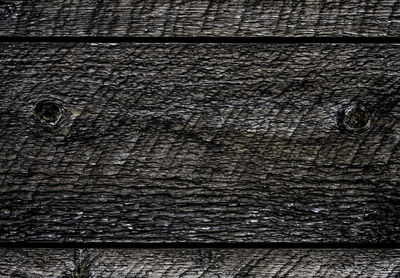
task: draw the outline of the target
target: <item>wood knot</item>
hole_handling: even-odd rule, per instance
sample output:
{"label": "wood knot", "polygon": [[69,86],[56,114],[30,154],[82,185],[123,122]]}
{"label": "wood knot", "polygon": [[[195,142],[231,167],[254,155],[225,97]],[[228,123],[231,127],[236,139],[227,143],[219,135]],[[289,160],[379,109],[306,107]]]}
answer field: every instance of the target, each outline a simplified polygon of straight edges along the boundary
{"label": "wood knot", "polygon": [[0,0],[0,19],[5,19],[9,17],[14,13],[16,8],[14,4],[8,1],[5,2]]}
{"label": "wood knot", "polygon": [[0,214],[3,215],[7,216],[11,214],[11,210],[7,208],[3,208],[0,210]]}
{"label": "wood knot", "polygon": [[35,108],[35,113],[37,117],[42,124],[53,126],[57,124],[60,120],[62,116],[63,110],[63,109],[60,105],[53,101],[47,100],[43,100],[39,102],[38,102]]}
{"label": "wood knot", "polygon": [[359,104],[353,104],[344,107],[339,111],[338,116],[338,124],[340,128],[348,132],[353,133],[358,133],[363,132],[367,130],[371,127],[371,115],[368,111],[363,105]]}

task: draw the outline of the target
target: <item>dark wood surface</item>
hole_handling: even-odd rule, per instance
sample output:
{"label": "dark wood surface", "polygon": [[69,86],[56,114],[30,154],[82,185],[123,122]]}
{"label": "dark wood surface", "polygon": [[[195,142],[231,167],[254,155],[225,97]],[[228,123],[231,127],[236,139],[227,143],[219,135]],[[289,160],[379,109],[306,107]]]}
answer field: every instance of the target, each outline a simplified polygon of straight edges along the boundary
{"label": "dark wood surface", "polygon": [[[129,44],[15,43],[1,43],[0,48],[0,181],[0,240],[5,241],[56,241],[205,242],[400,242],[399,168],[400,110],[399,104],[400,45],[367,45],[327,44],[291,45],[265,44]],[[347,122],[340,116],[351,107],[359,107],[358,112]]]}
{"label": "dark wood surface", "polygon": [[400,5],[398,0],[371,1],[357,0],[316,0],[296,1],[276,0],[272,1],[244,0],[217,1],[205,0],[177,1],[173,0],[141,1],[122,0],[118,1],[107,0],[103,1],[87,0],[66,1],[62,0],[1,0],[0,5],[0,35],[7,36],[142,36],[149,37],[172,36],[182,36],[186,37],[199,36],[225,37],[230,36],[246,37],[251,36],[277,36],[281,37],[296,36],[316,37],[393,36],[400,36]]}
{"label": "dark wood surface", "polygon": [[323,277],[363,278],[398,278],[400,273],[400,250],[370,250],[366,249],[338,250],[305,249],[300,250],[240,249],[92,249],[84,250],[62,249],[0,249],[0,278],[99,278],[117,277],[122,278],[161,278],[165,277],[196,278],[204,277],[211,278],[292,277],[312,278]]}

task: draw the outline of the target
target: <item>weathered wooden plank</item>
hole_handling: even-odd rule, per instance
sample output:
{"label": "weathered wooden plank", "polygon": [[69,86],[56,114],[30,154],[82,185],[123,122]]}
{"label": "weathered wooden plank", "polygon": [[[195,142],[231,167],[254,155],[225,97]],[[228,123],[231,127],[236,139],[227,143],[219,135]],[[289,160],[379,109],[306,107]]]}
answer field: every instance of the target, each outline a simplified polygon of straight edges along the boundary
{"label": "weathered wooden plank", "polygon": [[1,192],[0,239],[4,241],[61,240],[70,241],[198,242],[399,242],[399,215],[400,109],[399,105],[400,45],[350,45],[338,44],[278,45],[256,44],[69,44],[49,43],[23,44],[3,43],[0,47],[0,114]]}
{"label": "weathered wooden plank", "polygon": [[118,1],[78,0],[68,2],[61,0],[1,0],[0,5],[0,35],[7,36],[141,36],[149,37],[168,36],[237,36],[241,37],[250,36],[340,36],[400,36],[400,5],[398,0],[366,0],[316,0],[296,1],[276,0],[272,1],[246,0],[215,1],[207,0],[176,1],[172,0],[148,0],[140,1],[122,0]]}
{"label": "weathered wooden plank", "polygon": [[250,249],[120,249],[92,249],[82,250],[60,249],[0,249],[0,277],[61,278],[118,277],[122,278],[135,277],[146,277],[157,278],[168,277],[193,278],[208,277],[219,278],[284,277],[293,277],[314,278],[318,277],[369,278],[394,278],[399,277],[400,265],[400,250],[370,250],[366,249],[338,250],[294,250]]}

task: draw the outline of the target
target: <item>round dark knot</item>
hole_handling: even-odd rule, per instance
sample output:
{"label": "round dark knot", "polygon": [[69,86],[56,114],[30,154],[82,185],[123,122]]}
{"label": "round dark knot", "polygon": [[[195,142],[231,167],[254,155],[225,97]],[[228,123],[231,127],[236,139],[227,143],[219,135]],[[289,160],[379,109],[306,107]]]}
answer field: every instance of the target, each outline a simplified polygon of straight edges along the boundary
{"label": "round dark knot", "polygon": [[356,133],[361,132],[368,130],[371,126],[371,115],[365,107],[359,104],[354,104],[342,108],[338,114],[338,125],[343,129],[348,132]]}
{"label": "round dark knot", "polygon": [[56,125],[60,120],[62,116],[62,111],[63,111],[62,107],[58,104],[52,101],[46,100],[45,100],[38,102],[35,108],[35,113],[41,123],[49,125]]}
{"label": "round dark knot", "polygon": [[11,3],[11,1],[9,1],[5,2],[0,0],[0,20],[5,19],[9,17],[14,13],[15,9],[15,4]]}
{"label": "round dark knot", "polygon": [[11,210],[7,208],[3,208],[0,210],[0,214],[3,215],[10,215],[11,214]]}

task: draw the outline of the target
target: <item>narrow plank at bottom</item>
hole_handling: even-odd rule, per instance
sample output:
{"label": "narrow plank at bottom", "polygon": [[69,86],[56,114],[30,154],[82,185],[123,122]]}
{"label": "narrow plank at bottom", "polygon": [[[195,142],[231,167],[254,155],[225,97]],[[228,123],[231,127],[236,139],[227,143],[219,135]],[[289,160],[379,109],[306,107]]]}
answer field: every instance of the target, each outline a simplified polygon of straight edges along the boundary
{"label": "narrow plank at bottom", "polygon": [[176,277],[184,278],[195,277],[221,278],[226,277],[320,277],[358,277],[378,278],[389,277],[400,278],[400,249],[236,249],[0,249],[0,277],[28,277],[32,278],[41,277],[79,278],[100,277]]}

